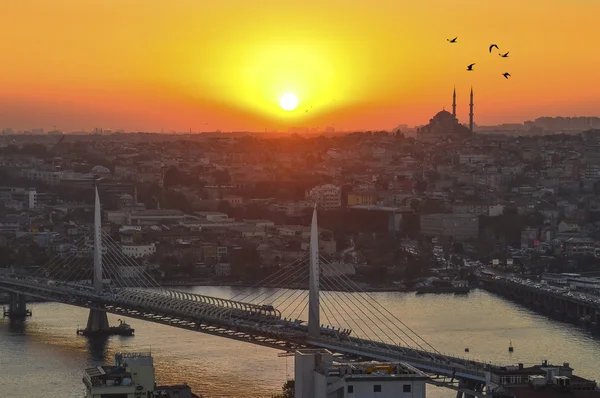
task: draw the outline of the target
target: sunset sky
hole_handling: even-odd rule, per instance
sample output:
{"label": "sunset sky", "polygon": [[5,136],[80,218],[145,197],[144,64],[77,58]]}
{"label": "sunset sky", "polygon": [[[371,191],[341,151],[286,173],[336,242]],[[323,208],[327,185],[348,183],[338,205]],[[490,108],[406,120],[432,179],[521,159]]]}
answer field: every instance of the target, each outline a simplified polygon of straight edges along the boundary
{"label": "sunset sky", "polygon": [[[337,130],[370,129],[390,129],[399,124],[425,124],[438,110],[450,108],[453,85],[457,86],[459,120],[468,120],[468,92],[472,84],[475,91],[475,123],[520,122],[542,116],[595,116],[600,114],[600,54],[595,47],[600,0],[506,0],[495,2],[476,0],[426,0],[414,1],[320,0],[286,1],[209,0],[12,0],[0,2],[0,128],[90,129],[96,127],[131,130],[258,131],[304,127],[334,126]],[[279,107],[279,98],[288,91],[296,94],[300,106],[289,113]],[[511,51],[507,60],[487,51],[490,43],[497,43],[502,51]],[[468,63],[476,63],[473,73],[465,70]],[[451,45],[445,40],[457,36],[459,42]],[[504,80],[503,72],[510,72],[513,78]]]}

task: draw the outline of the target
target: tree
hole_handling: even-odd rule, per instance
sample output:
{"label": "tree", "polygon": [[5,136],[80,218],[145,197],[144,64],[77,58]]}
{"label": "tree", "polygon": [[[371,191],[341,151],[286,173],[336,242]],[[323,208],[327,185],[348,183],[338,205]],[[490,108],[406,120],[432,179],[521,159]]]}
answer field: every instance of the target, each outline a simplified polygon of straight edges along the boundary
{"label": "tree", "polygon": [[183,173],[175,166],[171,166],[165,171],[164,176],[164,185],[166,189],[177,185],[181,185],[184,179]]}
{"label": "tree", "polygon": [[287,380],[282,387],[282,394],[276,395],[272,398],[294,398],[295,396],[295,381],[293,380]]}
{"label": "tree", "polygon": [[225,200],[221,200],[218,205],[217,210],[218,211],[229,215],[232,211],[232,207],[230,203],[229,202]]}
{"label": "tree", "polygon": [[227,169],[222,169],[224,170],[216,170],[213,174],[213,176],[215,180],[216,185],[226,185],[230,183],[231,182],[231,178]]}

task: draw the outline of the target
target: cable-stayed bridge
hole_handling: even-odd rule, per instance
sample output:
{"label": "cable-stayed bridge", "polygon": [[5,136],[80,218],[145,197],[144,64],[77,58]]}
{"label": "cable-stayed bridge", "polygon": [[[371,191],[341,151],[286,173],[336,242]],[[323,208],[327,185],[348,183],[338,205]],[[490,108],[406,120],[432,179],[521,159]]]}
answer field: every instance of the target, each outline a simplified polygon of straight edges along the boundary
{"label": "cable-stayed bridge", "polygon": [[431,382],[474,396],[483,396],[489,372],[501,366],[443,355],[368,293],[362,292],[358,285],[331,263],[318,254],[318,234],[316,209],[313,215],[311,235],[310,254],[275,272],[256,286],[273,286],[308,285],[309,290],[271,289],[255,289],[228,299],[211,297],[162,288],[145,269],[132,259],[122,254],[120,244],[101,231],[99,198],[96,191],[95,225],[93,233],[81,239],[70,253],[57,256],[30,276],[20,277],[13,275],[0,276],[0,289],[11,295],[10,312],[14,315],[25,315],[25,296],[34,297],[90,309],[87,326],[90,332],[109,328],[106,312],[288,351],[300,348],[325,348],[342,356],[385,361],[402,361],[432,375]]}

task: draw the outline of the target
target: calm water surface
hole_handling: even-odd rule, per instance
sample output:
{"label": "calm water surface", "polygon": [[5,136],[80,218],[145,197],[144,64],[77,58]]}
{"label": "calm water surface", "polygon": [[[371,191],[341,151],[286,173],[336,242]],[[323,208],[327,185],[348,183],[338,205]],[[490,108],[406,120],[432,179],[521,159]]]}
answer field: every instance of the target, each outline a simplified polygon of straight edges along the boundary
{"label": "calm water surface", "polygon": [[[21,324],[11,324],[8,320],[0,318],[0,384],[3,396],[24,398],[35,397],[42,391],[49,397],[79,398],[83,396],[82,374],[85,367],[111,361],[114,353],[120,351],[152,351],[158,380],[162,383],[178,383],[186,381],[205,397],[267,397],[279,391],[286,378],[293,375],[293,358],[278,358],[276,350],[133,319],[128,321],[136,330],[136,337],[113,337],[103,346],[91,346],[86,338],[76,336],[76,327],[86,325],[87,310],[54,303],[30,304],[34,316]],[[573,325],[557,322],[477,289],[467,296],[441,295],[416,295],[412,293],[374,293],[370,294],[441,352],[464,357],[464,347],[469,347],[471,358],[500,363],[539,363],[545,359],[555,363],[569,362],[580,376],[600,380],[600,339]],[[197,287],[184,290],[219,297],[227,298],[254,290],[241,288],[217,287]],[[433,398],[455,397],[455,392],[430,388],[427,395]],[[509,339],[513,341],[514,353],[508,354]],[[109,314],[109,322],[117,324],[118,317]]]}

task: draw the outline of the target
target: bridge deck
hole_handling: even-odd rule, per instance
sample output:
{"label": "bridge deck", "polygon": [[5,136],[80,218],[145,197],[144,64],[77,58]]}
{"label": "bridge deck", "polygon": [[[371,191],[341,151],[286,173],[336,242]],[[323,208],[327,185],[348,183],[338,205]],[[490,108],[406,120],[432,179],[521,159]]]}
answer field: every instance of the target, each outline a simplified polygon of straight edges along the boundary
{"label": "bridge deck", "polygon": [[75,306],[98,309],[124,316],[229,338],[278,349],[290,351],[300,348],[315,347],[326,348],[336,352],[377,360],[394,361],[402,361],[431,374],[462,378],[485,383],[486,369],[498,367],[487,364],[410,348],[352,337],[324,336],[317,338],[309,337],[306,331],[289,328],[289,321],[281,320],[281,313],[271,306],[258,305],[169,290],[146,290],[135,288],[126,288],[97,292],[87,287],[57,282],[9,277],[0,277],[0,290],[36,297]]}

